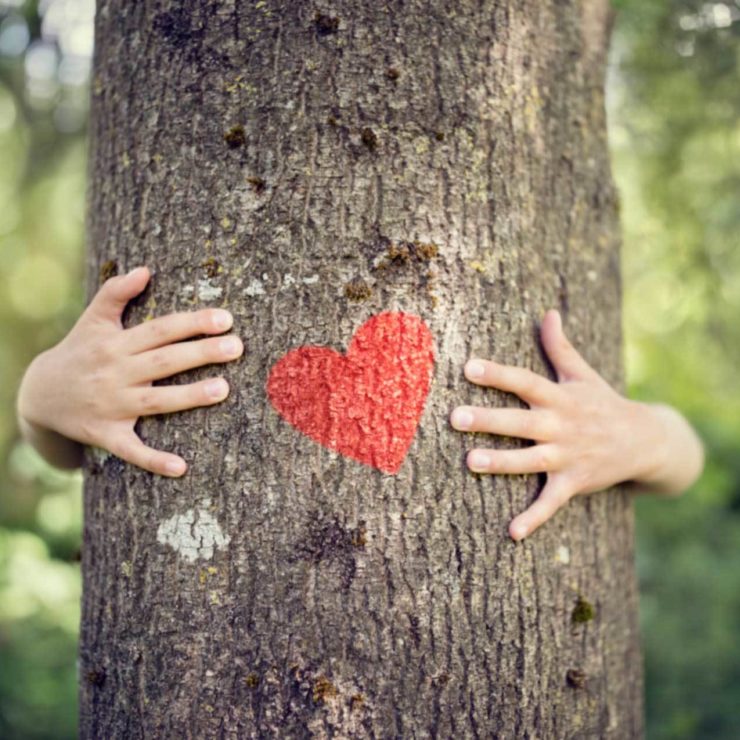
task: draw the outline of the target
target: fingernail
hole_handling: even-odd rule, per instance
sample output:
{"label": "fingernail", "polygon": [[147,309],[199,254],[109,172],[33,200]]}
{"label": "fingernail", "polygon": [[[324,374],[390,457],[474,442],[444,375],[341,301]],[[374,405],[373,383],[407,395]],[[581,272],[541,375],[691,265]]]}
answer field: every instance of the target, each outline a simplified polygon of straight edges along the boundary
{"label": "fingernail", "polygon": [[228,311],[222,310],[218,310],[214,317],[214,323],[217,328],[222,329],[228,329],[232,325],[233,321],[233,317]]}
{"label": "fingernail", "polygon": [[481,378],[484,374],[485,370],[484,366],[482,362],[478,360],[471,360],[466,364],[465,369],[466,374],[468,378],[475,379]]}
{"label": "fingernail", "polygon": [[527,526],[522,523],[511,526],[511,533],[512,537],[516,540],[522,539],[527,533]]}
{"label": "fingernail", "polygon": [[147,268],[144,266],[140,266],[133,269],[128,272],[127,276],[132,276],[145,270]]}
{"label": "fingernail", "polygon": [[171,460],[166,463],[165,469],[166,468],[167,473],[174,475],[180,475],[184,473],[186,468],[186,464],[181,460]]}
{"label": "fingernail", "polygon": [[469,410],[462,408],[457,408],[453,411],[451,420],[454,427],[461,429],[467,429],[471,427],[473,423],[473,415]]}
{"label": "fingernail", "polygon": [[481,451],[473,451],[469,457],[469,465],[475,470],[482,470],[486,468],[489,462],[489,454]]}
{"label": "fingernail", "polygon": [[229,388],[223,379],[211,380],[206,385],[206,392],[209,397],[216,399],[225,397]]}
{"label": "fingernail", "polygon": [[239,353],[241,348],[241,343],[239,339],[233,336],[223,338],[219,344],[220,351],[229,356],[235,355]]}

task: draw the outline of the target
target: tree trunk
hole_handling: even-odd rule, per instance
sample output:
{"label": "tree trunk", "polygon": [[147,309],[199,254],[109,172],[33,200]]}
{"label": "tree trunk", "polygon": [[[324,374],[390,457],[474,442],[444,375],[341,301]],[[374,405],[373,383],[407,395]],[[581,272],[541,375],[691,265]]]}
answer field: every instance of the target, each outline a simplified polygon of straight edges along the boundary
{"label": "tree trunk", "polygon": [[[467,471],[463,456],[474,444],[516,448],[522,441],[456,433],[448,424],[449,411],[458,403],[523,406],[515,396],[471,386],[462,376],[463,361],[474,355],[549,372],[537,339],[537,325],[547,307],[560,307],[574,342],[609,382],[622,389],[617,201],[609,170],[603,93],[609,0],[318,2],[135,3],[100,0],[97,14],[91,138],[88,297],[109,273],[147,263],[155,272],[147,291],[126,311],[125,327],[174,311],[221,305],[231,310],[247,349],[239,362],[182,373],[169,384],[225,373],[232,392],[222,405],[141,419],[136,429],[149,445],[183,454],[191,469],[182,479],[165,479],[88,449],[85,480],[84,589],[80,658],[82,738],[298,738],[639,737],[642,733],[642,686],[630,497],[621,490],[578,497],[533,535],[517,545],[507,535],[508,522],[538,495],[543,476],[476,476]],[[368,348],[372,377],[399,383],[403,407],[384,397],[370,430],[352,404],[374,403],[372,389],[342,385],[352,354]],[[309,386],[311,366],[325,384]]]}

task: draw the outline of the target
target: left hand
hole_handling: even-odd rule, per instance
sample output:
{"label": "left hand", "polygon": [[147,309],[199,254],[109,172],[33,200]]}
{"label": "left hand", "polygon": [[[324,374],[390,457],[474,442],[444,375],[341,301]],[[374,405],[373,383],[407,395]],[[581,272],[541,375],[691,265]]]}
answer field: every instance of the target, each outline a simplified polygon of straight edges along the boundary
{"label": "left hand", "polygon": [[547,473],[547,483],[533,504],[510,522],[509,533],[516,541],[528,535],[549,519],[574,495],[602,490],[625,480],[653,480],[657,467],[663,464],[660,455],[663,444],[661,424],[646,411],[647,405],[631,401],[618,394],[581,356],[564,335],[559,313],[553,309],[546,313],[541,326],[542,344],[557,374],[558,382],[554,382],[530,370],[473,358],[465,365],[465,375],[470,382],[514,393],[529,405],[530,409],[458,406],[451,414],[451,423],[458,430],[519,437],[536,441],[535,445],[515,450],[474,449],[468,453],[467,463],[472,472],[513,474]]}

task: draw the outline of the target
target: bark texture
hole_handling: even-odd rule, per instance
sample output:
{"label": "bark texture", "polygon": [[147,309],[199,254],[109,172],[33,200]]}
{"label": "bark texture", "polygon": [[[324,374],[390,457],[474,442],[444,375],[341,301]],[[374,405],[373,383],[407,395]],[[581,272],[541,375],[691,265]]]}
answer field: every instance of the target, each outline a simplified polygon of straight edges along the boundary
{"label": "bark texture", "polygon": [[[147,263],[155,273],[148,290],[127,309],[125,327],[157,315],[209,306],[228,307],[247,349],[241,361],[184,373],[168,382],[183,383],[224,372],[233,390],[220,406],[140,419],[137,430],[148,444],[184,455],[191,468],[182,480],[160,478],[90,449],[86,455],[83,613],[80,658],[82,738],[485,738],[633,738],[642,735],[642,697],[631,501],[620,489],[576,499],[534,535],[517,545],[507,537],[507,522],[537,496],[545,476],[476,476],[465,470],[464,455],[472,446],[519,447],[522,441],[461,434],[448,427],[448,412],[460,402],[519,407],[517,397],[473,387],[462,376],[463,362],[473,354],[550,373],[537,340],[538,322],[548,306],[562,309],[567,331],[588,360],[618,389],[622,383],[617,199],[608,168],[603,91],[609,16],[607,0],[467,0],[191,2],[100,0],[97,13],[90,171],[88,297],[109,273]],[[359,325],[384,310],[420,315],[435,338],[432,386],[412,445],[397,474],[383,472],[323,448],[281,419],[266,398],[268,371],[287,351],[306,344],[344,351]]]}

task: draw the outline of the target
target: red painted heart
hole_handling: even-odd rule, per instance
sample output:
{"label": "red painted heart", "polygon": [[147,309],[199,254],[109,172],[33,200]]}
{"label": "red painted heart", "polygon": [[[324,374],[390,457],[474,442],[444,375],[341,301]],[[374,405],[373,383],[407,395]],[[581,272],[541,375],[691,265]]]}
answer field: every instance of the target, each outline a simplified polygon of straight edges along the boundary
{"label": "red painted heart", "polygon": [[418,316],[397,312],[385,312],[372,317],[356,331],[345,355],[324,347],[304,346],[288,352],[272,367],[267,384],[267,394],[277,412],[301,432],[322,445],[346,456],[389,473],[396,473],[404,460],[415,434],[431,384],[431,372],[434,362],[433,338],[426,324]]}

